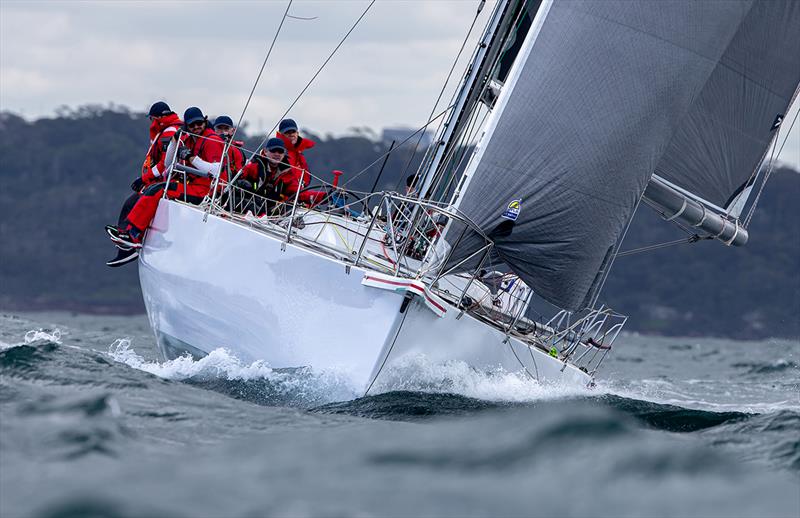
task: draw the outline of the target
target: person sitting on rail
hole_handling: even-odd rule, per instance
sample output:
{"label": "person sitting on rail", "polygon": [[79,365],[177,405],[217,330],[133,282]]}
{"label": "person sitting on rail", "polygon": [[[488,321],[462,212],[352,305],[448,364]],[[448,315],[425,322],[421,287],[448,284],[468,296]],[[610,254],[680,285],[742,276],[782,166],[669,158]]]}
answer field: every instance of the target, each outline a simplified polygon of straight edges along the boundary
{"label": "person sitting on rail", "polygon": [[[165,162],[167,148],[173,136],[183,124],[179,117],[172,111],[167,103],[163,101],[158,101],[149,108],[148,116],[151,122],[149,130],[150,144],[142,167],[141,174],[131,183],[131,188],[134,192],[123,203],[118,220],[118,227],[124,227],[128,214],[138,200],[144,187],[158,181],[166,169]],[[105,263],[112,267],[120,266],[136,259],[139,255],[130,249],[118,249],[117,256]]]}
{"label": "person sitting on rail", "polygon": [[[280,122],[276,136],[283,141],[285,146],[289,164],[293,167],[293,176],[291,182],[287,182],[286,187],[286,194],[290,197],[294,195],[297,191],[309,186],[311,179],[308,164],[303,152],[315,146],[315,141],[300,136],[297,123],[292,119],[285,119]],[[319,198],[319,192],[311,192],[301,193],[299,200],[304,203],[313,204],[314,199]]]}
{"label": "person sitting on rail", "polygon": [[[184,165],[197,170],[199,174],[184,173],[186,182],[180,180],[175,172],[168,186],[166,182],[154,183],[144,188],[122,225],[105,227],[107,232],[113,241],[121,247],[133,250],[140,248],[144,231],[148,228],[156,212],[160,198],[166,193],[166,197],[173,199],[181,199],[190,203],[199,204],[209,192],[215,176],[219,174],[224,142],[208,125],[207,119],[198,107],[189,107],[184,114],[184,133],[175,133],[166,153],[168,168],[170,157],[174,156]],[[228,180],[225,174],[222,180]]]}
{"label": "person sitting on rail", "polygon": [[142,186],[157,182],[166,169],[165,162],[167,148],[171,139],[184,123],[170,108],[165,102],[159,101],[152,105],[148,114],[151,121],[150,130],[151,144],[143,165],[141,177]]}
{"label": "person sitting on rail", "polygon": [[270,138],[260,152],[254,155],[251,160],[242,170],[240,180],[236,182],[239,186],[268,200],[267,206],[255,208],[256,203],[251,206],[251,210],[258,215],[271,212],[274,202],[293,201],[289,196],[297,192],[289,193],[288,189],[295,179],[292,167],[288,160],[284,142],[278,138]]}
{"label": "person sitting on rail", "polygon": [[[232,178],[240,170],[244,167],[246,160],[242,148],[245,142],[238,140],[230,142],[227,153],[228,157],[225,163],[225,171],[228,178]],[[213,127],[214,131],[227,142],[231,140],[236,132],[232,119],[226,115],[220,115],[214,120]]]}

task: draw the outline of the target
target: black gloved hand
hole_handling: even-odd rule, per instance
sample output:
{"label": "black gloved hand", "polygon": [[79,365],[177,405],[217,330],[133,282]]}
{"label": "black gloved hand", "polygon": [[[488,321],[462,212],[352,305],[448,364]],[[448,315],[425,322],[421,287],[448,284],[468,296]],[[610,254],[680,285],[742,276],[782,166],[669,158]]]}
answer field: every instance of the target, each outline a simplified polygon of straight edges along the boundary
{"label": "black gloved hand", "polygon": [[253,188],[253,184],[249,181],[245,179],[239,178],[234,183],[235,186],[242,189],[249,190]]}
{"label": "black gloved hand", "polygon": [[145,184],[141,177],[137,177],[131,184],[131,189],[135,192],[140,192],[144,186]]}
{"label": "black gloved hand", "polygon": [[182,145],[178,147],[178,150],[177,155],[179,159],[184,160],[189,160],[192,156],[192,154],[191,149]]}

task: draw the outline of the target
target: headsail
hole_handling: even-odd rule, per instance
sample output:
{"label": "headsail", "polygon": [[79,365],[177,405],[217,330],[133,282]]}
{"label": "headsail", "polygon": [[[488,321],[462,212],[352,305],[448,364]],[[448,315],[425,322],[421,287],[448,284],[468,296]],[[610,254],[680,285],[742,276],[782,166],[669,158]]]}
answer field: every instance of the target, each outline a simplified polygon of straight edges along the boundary
{"label": "headsail", "polygon": [[542,297],[561,308],[578,309],[587,306],[602,277],[601,273],[657,165],[670,147],[671,139],[718,66],[749,13],[753,1],[667,1],[658,3],[619,1],[588,2],[553,0],[542,4],[516,60],[456,196],[454,202],[496,242],[495,254]]}
{"label": "headsail", "polygon": [[707,82],[673,135],[666,152],[656,166],[655,175],[738,218],[746,197],[734,205],[735,198],[749,186],[774,137],[780,134],[779,120],[784,116],[800,81],[800,3],[795,0],[770,0],[752,2],[743,20]]}

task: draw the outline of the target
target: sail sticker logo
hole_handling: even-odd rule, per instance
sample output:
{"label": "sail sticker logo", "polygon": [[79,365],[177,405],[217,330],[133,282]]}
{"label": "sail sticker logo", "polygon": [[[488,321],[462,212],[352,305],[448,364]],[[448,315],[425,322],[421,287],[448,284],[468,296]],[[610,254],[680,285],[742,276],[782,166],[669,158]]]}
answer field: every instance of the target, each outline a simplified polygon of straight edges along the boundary
{"label": "sail sticker logo", "polygon": [[520,212],[520,208],[521,200],[517,199],[510,202],[505,211],[501,215],[502,218],[507,219],[511,221],[516,221],[518,217]]}
{"label": "sail sticker logo", "polygon": [[780,127],[782,123],[784,118],[784,114],[778,114],[771,128],[771,131],[773,131]]}

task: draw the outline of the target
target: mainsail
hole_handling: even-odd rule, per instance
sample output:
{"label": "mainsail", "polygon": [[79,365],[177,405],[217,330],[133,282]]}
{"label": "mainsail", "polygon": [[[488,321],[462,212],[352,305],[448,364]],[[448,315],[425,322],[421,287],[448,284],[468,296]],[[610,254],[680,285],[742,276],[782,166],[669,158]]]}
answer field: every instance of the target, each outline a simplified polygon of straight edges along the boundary
{"label": "mainsail", "polygon": [[[680,152],[681,135],[694,138],[692,120],[702,117],[691,110],[711,102],[728,81],[728,74],[759,27],[767,32],[761,37],[782,37],[752,19],[774,2],[765,2],[754,11],[754,0],[636,2],[609,0],[598,2],[555,0],[542,3],[497,100],[489,122],[454,197],[454,203],[495,241],[495,258],[508,266],[542,297],[561,308],[576,310],[589,305],[618,242],[656,168],[674,177],[694,171],[694,162],[679,170],[669,161]],[[738,174],[706,191],[720,200],[743,181]],[[773,118],[781,102],[768,98],[745,110]],[[752,72],[770,92],[774,86],[772,63]],[[741,95],[723,98],[732,103],[751,102],[747,87]],[[462,242],[457,260],[470,254],[469,240]],[[706,144],[692,142],[700,154]],[[452,228],[447,237],[452,242],[456,233]]]}

